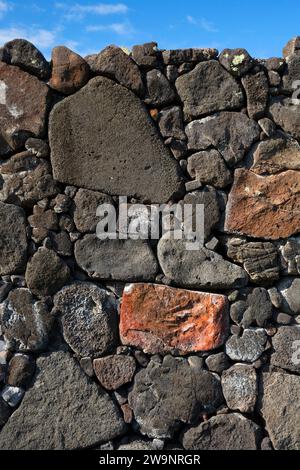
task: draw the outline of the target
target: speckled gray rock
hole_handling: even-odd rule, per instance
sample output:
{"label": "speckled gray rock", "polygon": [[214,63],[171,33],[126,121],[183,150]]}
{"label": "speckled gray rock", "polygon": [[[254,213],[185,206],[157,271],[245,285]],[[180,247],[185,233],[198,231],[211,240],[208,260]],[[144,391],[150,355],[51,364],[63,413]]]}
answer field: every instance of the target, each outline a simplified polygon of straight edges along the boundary
{"label": "speckled gray rock", "polygon": [[227,167],[220,153],[214,149],[203,151],[195,153],[191,156],[188,159],[187,171],[191,177],[204,184],[210,184],[217,188],[223,188],[229,185],[232,181],[232,176],[230,171]]}
{"label": "speckled gray rock", "polygon": [[24,39],[15,39],[8,42],[4,45],[5,52],[7,57],[7,62],[13,65],[17,66],[34,75],[42,79],[47,79],[50,74],[50,67],[44,56],[42,54],[32,43]]}
{"label": "speckled gray rock", "polygon": [[142,433],[154,438],[170,438],[181,423],[191,423],[197,417],[200,410],[212,410],[219,407],[223,402],[220,382],[211,372],[192,367],[187,360],[170,356],[165,356],[161,365],[151,360],[147,367],[136,374],[133,389],[129,395],[129,404],[132,408]]}
{"label": "speckled gray rock", "polygon": [[265,330],[261,328],[255,329],[253,328],[244,330],[242,336],[233,335],[228,339],[225,347],[226,353],[231,359],[235,361],[239,361],[251,363],[257,360],[261,355],[264,351],[267,338]]}
{"label": "speckled gray rock", "polygon": [[300,170],[300,146],[296,140],[288,137],[284,134],[278,132],[273,138],[260,142],[253,153],[253,163],[250,169],[257,174],[265,175],[278,173],[285,170]]}
{"label": "speckled gray rock", "polygon": [[296,275],[300,274],[300,236],[290,238],[284,243],[280,247],[280,251],[282,258],[281,260],[282,264],[282,269],[286,271],[284,272],[289,275]]}
{"label": "speckled gray rock", "polygon": [[27,355],[29,354],[24,354],[16,353],[9,362],[9,366],[7,376],[7,384],[14,387],[20,387],[24,389],[28,386],[31,380],[35,370],[35,361],[32,356]]}
{"label": "speckled gray rock", "polygon": [[188,148],[191,150],[204,150],[209,147],[214,146],[218,150],[230,167],[242,159],[255,141],[259,139],[260,133],[260,129],[258,125],[255,121],[248,118],[245,114],[234,112],[223,112],[200,120],[193,121],[186,126],[185,131],[188,138]]}
{"label": "speckled gray rock", "polygon": [[130,239],[124,240],[100,240],[94,235],[86,235],[83,239],[79,240],[75,243],[75,257],[79,266],[88,273],[90,277],[97,279],[126,281],[149,281],[154,280],[158,267],[157,261],[147,240],[134,240]]}
{"label": "speckled gray rock", "polygon": [[116,346],[117,338],[117,307],[115,297],[110,293],[94,284],[86,283],[76,282],[62,288],[54,297],[54,312],[59,315],[64,338],[71,348],[78,356],[83,357],[87,356],[92,357],[100,356],[109,352]]}
{"label": "speckled gray rock", "polygon": [[167,232],[160,240],[158,244],[158,258],[162,269],[166,277],[173,280],[176,285],[183,287],[195,289],[201,288],[206,289],[224,289],[234,287],[241,287],[246,285],[248,281],[248,277],[245,271],[240,267],[227,261],[220,255],[201,246],[198,250],[186,250],[186,240],[172,240]]}
{"label": "speckled gray rock", "polygon": [[244,98],[242,90],[240,86],[232,76],[215,60],[210,60],[199,64],[190,72],[179,77],[175,82],[178,93],[183,103],[185,119],[191,118],[200,117],[213,112],[225,110],[237,109],[241,108],[244,102]]}
{"label": "speckled gray rock", "polygon": [[0,229],[0,275],[10,274],[24,271],[27,256],[27,245],[26,222],[25,212],[20,208],[13,205],[0,202],[0,218],[1,222]]}
{"label": "speckled gray rock", "polygon": [[228,407],[232,410],[237,410],[243,413],[251,413],[254,411],[257,397],[257,376],[254,367],[244,364],[234,364],[233,366],[222,373],[221,381],[223,393]]}
{"label": "speckled gray rock", "polygon": [[95,371],[96,376],[100,383],[105,389],[110,390],[115,390],[127,383],[131,382],[135,372],[136,366],[135,360],[132,356],[119,354],[121,355],[113,355],[102,358],[95,359],[93,362],[93,366]]}
{"label": "speckled gray rock", "polygon": [[299,424],[300,402],[300,377],[295,375],[289,374],[282,372],[264,372],[261,377],[259,392],[259,396],[258,409],[265,421],[267,430],[275,450],[300,450],[300,429]]}
{"label": "speckled gray rock", "polygon": [[300,298],[299,294],[300,290],[300,279],[296,277],[287,277],[282,279],[277,283],[276,287],[280,295],[280,309],[284,312],[292,315],[296,315],[300,314]]}
{"label": "speckled gray rock", "polygon": [[52,250],[44,247],[40,247],[27,264],[25,275],[26,283],[33,293],[39,297],[51,295],[58,291],[70,278],[70,270],[66,263]]}
{"label": "speckled gray rock", "polygon": [[125,427],[116,406],[107,394],[87,377],[76,362],[68,353],[56,352],[49,355],[41,356],[37,361],[37,372],[32,386],[25,395],[21,405],[2,430],[0,434],[0,449],[19,450],[23,449],[30,450],[56,450],[85,448],[108,441],[124,433]]}
{"label": "speckled gray rock", "polygon": [[299,86],[297,86],[297,80],[299,80],[300,68],[300,57],[299,52],[296,54],[291,54],[287,59],[287,65],[283,75],[283,88],[289,91],[292,92],[298,89]]}
{"label": "speckled gray rock", "polygon": [[246,93],[247,103],[247,109],[249,117],[253,119],[259,119],[265,115],[266,110],[268,102],[269,90],[269,85],[268,80],[264,72],[260,70],[260,72],[253,74],[246,75],[242,79],[242,83]]}
{"label": "speckled gray rock", "polygon": [[74,199],[74,203],[75,207],[74,212],[74,221],[77,229],[81,232],[95,232],[97,224],[102,218],[96,216],[96,211],[98,206],[102,204],[112,204],[113,206],[113,201],[111,197],[105,194],[98,192],[80,188],[77,192]]}
{"label": "speckled gray rock", "polygon": [[3,333],[10,345],[10,349],[23,350],[28,350],[37,351],[45,348],[47,344],[49,335],[53,321],[53,317],[49,312],[46,304],[42,301],[35,301],[29,289],[24,288],[20,288],[11,291],[8,297],[0,306],[0,325]]}
{"label": "speckled gray rock", "polygon": [[180,189],[180,172],[178,164],[165,147],[144,107],[138,98],[130,91],[109,79],[102,77],[96,77],[77,93],[57,104],[50,115],[50,137],[51,155],[54,177],[59,181],[69,184],[110,194],[127,195],[154,202],[165,202]]}
{"label": "speckled gray rock", "polygon": [[183,118],[181,108],[178,106],[172,106],[163,109],[159,112],[158,117],[158,121],[160,132],[164,138],[172,137],[179,140],[186,140],[183,123]]}
{"label": "speckled gray rock", "polygon": [[163,73],[156,69],[153,69],[147,73],[146,77],[147,91],[146,103],[155,106],[161,107],[170,104],[175,100],[176,96],[175,92],[170,83]]}
{"label": "speckled gray rock", "polygon": [[0,431],[5,424],[8,420],[12,412],[11,408],[10,408],[4,400],[0,397]]}
{"label": "speckled gray rock", "polygon": [[276,334],[272,338],[272,344],[274,351],[271,356],[271,364],[275,366],[280,367],[289,371],[292,372],[300,373],[300,328],[299,324],[294,326],[281,326],[278,330]]}
{"label": "speckled gray rock", "polygon": [[183,447],[187,450],[257,450],[262,436],[262,431],[260,427],[252,421],[237,413],[228,414],[215,416],[195,427],[192,427],[183,433],[182,439]]}
{"label": "speckled gray rock", "polygon": [[300,106],[293,104],[291,98],[287,98],[280,96],[274,98],[270,101],[269,112],[270,116],[278,126],[280,126],[283,130],[291,135],[298,140],[300,139]]}
{"label": "speckled gray rock", "polygon": [[245,294],[240,296],[239,300],[231,305],[230,312],[231,319],[236,323],[246,328],[254,324],[261,327],[265,326],[267,320],[271,318],[273,311],[273,307],[270,298],[266,289],[262,288],[255,288],[249,292]]}
{"label": "speckled gray rock", "polygon": [[219,56],[219,60],[222,66],[227,70],[233,75],[239,77],[244,75],[251,70],[254,64],[254,60],[252,58],[246,50],[242,48],[237,48],[235,49],[224,49]]}
{"label": "speckled gray rock", "polygon": [[218,373],[222,373],[222,372],[230,367],[231,362],[229,358],[224,352],[219,352],[221,353],[213,354],[208,356],[205,361],[206,365],[210,371]]}

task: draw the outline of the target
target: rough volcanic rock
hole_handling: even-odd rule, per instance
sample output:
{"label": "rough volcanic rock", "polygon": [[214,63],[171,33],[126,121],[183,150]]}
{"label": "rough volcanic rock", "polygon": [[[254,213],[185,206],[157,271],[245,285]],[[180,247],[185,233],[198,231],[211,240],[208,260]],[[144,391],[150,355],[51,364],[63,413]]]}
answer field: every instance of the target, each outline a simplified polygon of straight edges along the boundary
{"label": "rough volcanic rock", "polygon": [[210,184],[217,188],[223,188],[227,186],[232,182],[232,178],[230,170],[227,167],[220,153],[214,149],[203,151],[195,153],[191,156],[188,159],[187,171],[191,177],[204,184]]}
{"label": "rough volcanic rock", "polygon": [[187,450],[257,450],[262,436],[262,431],[260,427],[252,421],[237,413],[214,416],[196,427],[192,427],[183,433],[182,439],[183,447]]}
{"label": "rough volcanic rock", "polygon": [[167,232],[160,240],[158,244],[158,258],[162,269],[166,277],[174,281],[175,284],[179,286],[194,289],[202,288],[209,289],[223,289],[235,287],[242,287],[246,285],[248,281],[248,277],[245,271],[240,267],[223,259],[221,255],[202,247],[197,250],[186,250],[186,240],[172,240]]}
{"label": "rough volcanic rock", "polygon": [[123,343],[141,348],[144,352],[153,354],[176,350],[182,353],[189,353],[195,351],[204,351],[220,347],[224,342],[227,336],[228,320],[228,302],[226,297],[222,295],[183,290],[155,284],[130,284],[125,287],[122,299],[120,314],[120,336]]}
{"label": "rough volcanic rock", "polygon": [[89,447],[115,438],[124,433],[125,427],[116,406],[107,394],[87,377],[76,362],[67,352],[55,352],[49,355],[42,356],[37,359],[37,372],[32,386],[26,393],[21,405],[9,420],[0,435],[0,449],[50,450],[77,449]]}
{"label": "rough volcanic rock", "polygon": [[300,170],[300,146],[296,140],[278,135],[270,139],[260,142],[253,154],[253,162],[251,169],[254,173],[263,175],[266,174],[275,174],[285,170]]}
{"label": "rough volcanic rock", "polygon": [[287,274],[292,275],[296,275],[300,274],[300,237],[296,236],[291,238],[284,243],[280,247],[280,251],[282,258],[281,260],[283,265],[283,269],[285,269]]}
{"label": "rough volcanic rock", "polygon": [[254,142],[259,139],[260,129],[257,123],[249,118],[244,114],[233,112],[224,112],[208,117],[204,119],[193,121],[185,127],[185,131],[188,138],[188,148],[191,150],[204,150],[212,146],[216,147],[227,163],[231,166],[243,159],[243,158]]}
{"label": "rough volcanic rock", "polygon": [[287,65],[282,78],[283,82],[283,86],[285,90],[292,92],[298,89],[299,87],[297,80],[299,80],[300,68],[300,56],[299,51],[297,54],[293,54],[288,57],[287,61]]}
{"label": "rough volcanic rock", "polygon": [[270,101],[269,112],[270,116],[278,126],[298,140],[300,139],[300,107],[294,104],[292,99],[280,96],[274,98]]}
{"label": "rough volcanic rock", "polygon": [[11,291],[7,298],[0,306],[0,324],[3,333],[10,345],[11,349],[25,351],[29,350],[34,351],[42,350],[46,347],[50,330],[53,322],[53,317],[49,312],[46,303],[42,301],[35,301],[29,289],[23,288],[19,288]]}
{"label": "rough volcanic rock", "polygon": [[78,264],[85,271],[93,278],[109,280],[110,279],[122,281],[153,281],[158,270],[158,264],[156,259],[147,240],[136,240],[130,239],[122,240],[118,239],[112,240],[100,240],[94,235],[87,235],[75,243],[75,257]]}
{"label": "rough volcanic rock", "polygon": [[284,312],[293,315],[300,315],[300,299],[299,295],[300,285],[300,279],[296,277],[287,277],[282,279],[277,283],[276,287],[280,295],[280,309]]}
{"label": "rough volcanic rock", "polygon": [[121,443],[117,448],[118,451],[130,451],[141,450],[139,451],[146,450],[154,450],[154,448],[152,444],[153,441],[150,440],[148,441],[140,439],[133,439],[126,443]]}
{"label": "rough volcanic rock", "polygon": [[0,275],[10,274],[24,271],[23,270],[27,259],[27,246],[26,223],[26,219],[24,211],[20,208],[13,205],[0,202],[0,218],[1,222],[0,229]]}
{"label": "rough volcanic rock", "polygon": [[[1,126],[0,140],[7,144],[11,149],[16,150],[22,147],[28,137],[33,136],[38,137],[42,136],[45,130],[46,116],[48,104],[49,89],[46,84],[40,81],[35,77],[23,71],[17,67],[8,65],[4,62],[0,62],[0,128]],[[3,152],[1,143],[1,157],[9,152]]]}
{"label": "rough volcanic rock", "polygon": [[262,130],[266,136],[271,137],[275,136],[275,135],[277,132],[277,128],[275,124],[271,119],[267,118],[263,118],[258,120],[258,123]]}
{"label": "rough volcanic rock", "polygon": [[85,59],[91,69],[95,74],[107,76],[114,79],[122,85],[130,89],[141,97],[144,93],[144,86],[139,68],[133,59],[120,48],[112,45],[110,45],[104,49],[98,54],[94,54],[86,57]]}
{"label": "rough volcanic rock", "polygon": [[265,350],[265,345],[267,340],[267,336],[264,329],[260,328],[257,329],[251,328],[244,330],[242,336],[232,335],[228,340],[226,344],[226,353],[232,360],[236,361],[249,362],[253,362],[257,360]]}
{"label": "rough volcanic rock", "polygon": [[241,87],[233,77],[215,60],[212,60],[199,63],[191,72],[183,75],[176,80],[176,88],[183,104],[184,115],[186,119],[204,116],[204,115],[223,110],[237,109],[241,108],[244,102],[243,93]]}
{"label": "rough volcanic rock", "polygon": [[273,309],[267,290],[263,288],[254,288],[249,292],[241,297],[243,298],[235,302],[231,305],[230,310],[230,315],[232,320],[236,323],[246,328],[254,324],[261,327],[265,326],[267,320],[272,317]]}
{"label": "rough volcanic rock", "polygon": [[44,247],[40,247],[30,260],[27,265],[25,276],[26,282],[28,286],[35,295],[42,297],[54,294],[58,290],[69,280],[70,274],[70,270],[66,264],[54,251]]}
{"label": "rough volcanic rock", "polygon": [[108,292],[94,284],[75,282],[68,286],[62,288],[54,297],[54,312],[59,314],[64,338],[69,345],[76,354],[81,357],[96,357],[108,353],[116,346],[117,334],[117,308],[114,296]]}
{"label": "rough volcanic rock", "polygon": [[134,358],[130,356],[124,355],[113,355],[102,358],[98,358],[93,361],[93,365],[96,376],[102,386],[108,390],[115,390],[127,383],[131,382],[135,372],[136,367],[136,363]]}
{"label": "rough volcanic rock", "polygon": [[0,200],[6,202],[24,206],[25,208],[30,207],[42,199],[56,195],[59,191],[57,182],[53,180],[50,162],[43,159],[32,156],[31,152],[27,151],[14,155],[9,159],[0,164],[0,177],[1,181],[0,190]]}
{"label": "rough volcanic rock", "polygon": [[179,174],[179,166],[167,150],[160,139],[148,114],[139,99],[131,92],[120,85],[104,77],[96,77],[89,82],[87,86],[73,96],[66,99],[56,105],[50,116],[50,136],[51,154],[54,176],[57,180],[70,184],[110,194],[130,195],[156,202],[165,202],[180,189]]}
{"label": "rough volcanic rock", "polygon": [[244,364],[234,364],[233,366],[222,373],[221,381],[223,393],[228,407],[232,410],[237,410],[243,413],[250,413],[254,412],[258,392],[257,377],[254,367]]}
{"label": "rough volcanic rock", "polygon": [[31,380],[35,370],[35,362],[33,358],[25,354],[15,354],[9,363],[8,373],[7,380],[7,384],[11,386],[16,387],[26,388],[29,384]]}
{"label": "rough volcanic rock", "polygon": [[100,220],[100,218],[96,216],[96,211],[98,206],[104,204],[108,204],[113,205],[113,201],[111,197],[105,194],[98,192],[80,188],[77,192],[74,199],[75,206],[74,215],[74,221],[77,229],[81,232],[95,232],[97,224]]}
{"label": "rough volcanic rock", "polygon": [[295,375],[289,374],[282,372],[264,372],[261,377],[258,408],[266,423],[266,427],[275,450],[300,450],[300,429],[299,424],[300,402],[300,377]]}
{"label": "rough volcanic rock", "polygon": [[50,155],[50,150],[49,146],[47,142],[41,139],[33,138],[28,138],[25,143],[25,146],[26,150],[30,151],[31,153],[39,158],[48,158]]}
{"label": "rough volcanic rock", "polygon": [[221,53],[219,57],[219,61],[223,67],[227,70],[232,74],[239,77],[244,75],[251,70],[254,64],[254,60],[252,58],[246,50],[242,48],[238,48],[234,49],[224,49]]}
{"label": "rough volcanic rock", "polygon": [[171,137],[175,139],[182,140],[186,140],[183,123],[183,118],[181,108],[178,106],[171,106],[173,107],[168,107],[161,110],[158,115],[158,121],[160,132],[165,139]]}
{"label": "rough volcanic rock", "polygon": [[215,59],[218,55],[218,51],[213,48],[189,48],[185,49],[180,49],[166,50],[161,53],[163,58],[164,64],[169,65],[179,65],[187,63],[201,62],[206,60]]}
{"label": "rough volcanic rock", "polygon": [[0,397],[0,431],[5,424],[8,420],[12,412],[11,408],[10,408],[4,400]]}
{"label": "rough volcanic rock", "polygon": [[75,92],[86,84],[89,78],[90,70],[89,66],[85,60],[77,54],[66,47],[62,46],[59,46],[52,49],[51,62],[52,60],[52,71],[49,85],[55,90],[67,95]]}
{"label": "rough volcanic rock", "polygon": [[300,326],[297,325],[293,326],[281,326],[273,337],[272,339],[272,343],[274,351],[271,357],[271,364],[282,368],[292,372],[300,373]]}
{"label": "rough volcanic rock", "polygon": [[227,247],[227,256],[238,263],[242,263],[244,268],[249,275],[252,282],[256,284],[271,284],[279,278],[279,270],[278,253],[276,247],[270,242],[248,242],[244,239],[240,238],[232,238],[228,240]]}
{"label": "rough volcanic rock", "polygon": [[140,426],[141,433],[153,438],[170,438],[181,423],[192,423],[198,416],[200,410],[212,411],[222,405],[223,399],[220,382],[214,375],[207,371],[190,365],[187,360],[170,356],[165,356],[161,364],[151,361],[147,367],[136,374],[133,388],[128,397],[129,404],[133,409],[135,418]]}
{"label": "rough volcanic rock", "polygon": [[134,60],[137,64],[143,68],[155,68],[159,65],[160,59],[161,54],[157,46],[158,46],[156,42],[151,42],[140,45],[134,45],[132,49],[132,56]]}
{"label": "rough volcanic rock", "polygon": [[288,237],[300,230],[300,197],[298,193],[300,192],[300,172],[291,170],[275,175],[263,177],[256,175],[251,171],[243,169],[237,169],[235,172],[234,183],[230,192],[226,208],[225,231],[233,233],[237,233],[259,238],[276,239]]}
{"label": "rough volcanic rock", "polygon": [[282,53],[283,53],[283,57],[286,58],[293,54],[300,54],[300,37],[298,36],[297,36],[288,41],[288,42],[284,47]]}
{"label": "rough volcanic rock", "polygon": [[207,357],[205,361],[206,365],[211,372],[221,373],[229,367],[231,362],[229,358],[224,352],[221,352],[216,354],[212,354]]}
{"label": "rough volcanic rock", "polygon": [[17,66],[33,75],[35,75],[41,79],[47,79],[50,74],[50,67],[44,56],[42,54],[33,44],[28,41],[24,39],[15,39],[8,42],[3,46],[4,48],[7,59],[7,63]]}
{"label": "rough volcanic rock", "polygon": [[175,92],[170,83],[163,73],[156,69],[153,69],[147,73],[146,77],[147,91],[147,96],[145,102],[150,105],[155,106],[161,107],[170,104],[175,100],[176,96]]}
{"label": "rough volcanic rock", "polygon": [[260,72],[253,74],[246,75],[242,79],[242,83],[246,93],[247,103],[247,109],[249,117],[253,119],[259,119],[265,115],[266,110],[268,102],[269,91],[269,87],[268,80],[264,72],[260,70]]}

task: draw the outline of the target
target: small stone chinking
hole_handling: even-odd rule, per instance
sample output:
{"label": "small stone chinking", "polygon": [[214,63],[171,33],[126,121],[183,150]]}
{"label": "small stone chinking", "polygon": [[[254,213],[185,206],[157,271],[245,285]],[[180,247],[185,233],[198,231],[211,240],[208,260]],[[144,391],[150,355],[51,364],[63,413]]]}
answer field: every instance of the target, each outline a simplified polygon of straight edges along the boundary
{"label": "small stone chinking", "polygon": [[[282,58],[254,59],[243,49],[219,51],[212,49],[159,50],[155,42],[136,46],[130,51],[110,45],[98,54],[83,58],[65,47],[54,47],[50,64],[31,43],[17,38],[0,49],[0,449],[15,449],[201,449],[282,450],[300,449],[300,145],[300,107],[294,99],[294,84],[300,73],[300,37],[293,38],[284,48]],[[117,205],[119,195],[127,196],[130,202],[204,204],[205,244],[197,251],[186,251],[182,243],[164,236],[159,240],[101,240],[96,237],[96,207],[103,203]]]}

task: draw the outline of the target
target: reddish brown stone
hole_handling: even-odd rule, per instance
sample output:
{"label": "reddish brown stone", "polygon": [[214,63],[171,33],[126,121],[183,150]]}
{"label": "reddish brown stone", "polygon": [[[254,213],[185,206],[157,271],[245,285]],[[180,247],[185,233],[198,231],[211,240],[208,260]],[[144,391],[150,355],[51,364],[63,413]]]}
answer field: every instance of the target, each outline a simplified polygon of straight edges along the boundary
{"label": "reddish brown stone", "polygon": [[128,403],[124,403],[126,404],[121,405],[121,409],[123,413],[123,418],[125,422],[125,423],[129,424],[132,422],[133,418],[133,412],[131,408]]}
{"label": "reddish brown stone", "polygon": [[20,149],[24,144],[28,137],[32,136],[39,137],[44,133],[45,126],[49,89],[46,84],[15,66],[10,66],[3,62],[0,62],[0,126],[1,156],[6,154],[10,151]]}
{"label": "reddish brown stone", "polygon": [[231,190],[226,208],[225,231],[233,233],[237,233],[259,238],[274,239],[285,238],[300,231],[300,172],[291,170],[283,172],[277,175],[267,176],[263,177],[255,174],[251,171],[243,169],[236,169],[235,174],[234,183]]}
{"label": "reddish brown stone", "polygon": [[130,284],[126,286],[123,294],[120,315],[120,334],[123,344],[136,346],[148,353],[162,353],[174,350],[184,353],[209,350],[214,349],[222,345],[226,338],[228,317],[228,302],[226,296],[172,288],[160,285],[142,283],[140,284]]}
{"label": "reddish brown stone", "polygon": [[62,46],[57,46],[52,51],[52,73],[49,85],[54,89],[64,94],[71,94],[85,85],[89,78],[90,71],[89,66],[85,60],[77,54],[66,47]]}
{"label": "reddish brown stone", "polygon": [[130,356],[124,355],[112,355],[105,357],[96,359],[93,361],[93,365],[96,376],[102,386],[108,390],[115,390],[127,383],[131,382],[136,368],[136,363],[134,358]]}

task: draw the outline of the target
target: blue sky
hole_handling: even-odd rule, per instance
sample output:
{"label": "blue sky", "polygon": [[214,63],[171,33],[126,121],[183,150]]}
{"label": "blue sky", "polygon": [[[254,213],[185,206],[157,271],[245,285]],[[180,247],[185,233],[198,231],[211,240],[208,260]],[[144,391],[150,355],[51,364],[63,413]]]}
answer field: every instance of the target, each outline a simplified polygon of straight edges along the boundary
{"label": "blue sky", "polygon": [[99,51],[107,45],[112,44],[129,47],[133,45],[154,40],[158,43],[160,48],[211,47],[221,50],[225,48],[244,47],[255,57],[263,57],[280,56],[282,48],[288,39],[300,33],[300,0],[252,0],[248,1],[228,0],[148,0],[144,1],[132,0],[111,0],[100,2],[96,0],[85,1],[63,0],[24,1],[18,0],[0,0],[0,44],[16,37],[23,37],[32,41],[49,59],[52,46],[64,44],[83,55]]}

